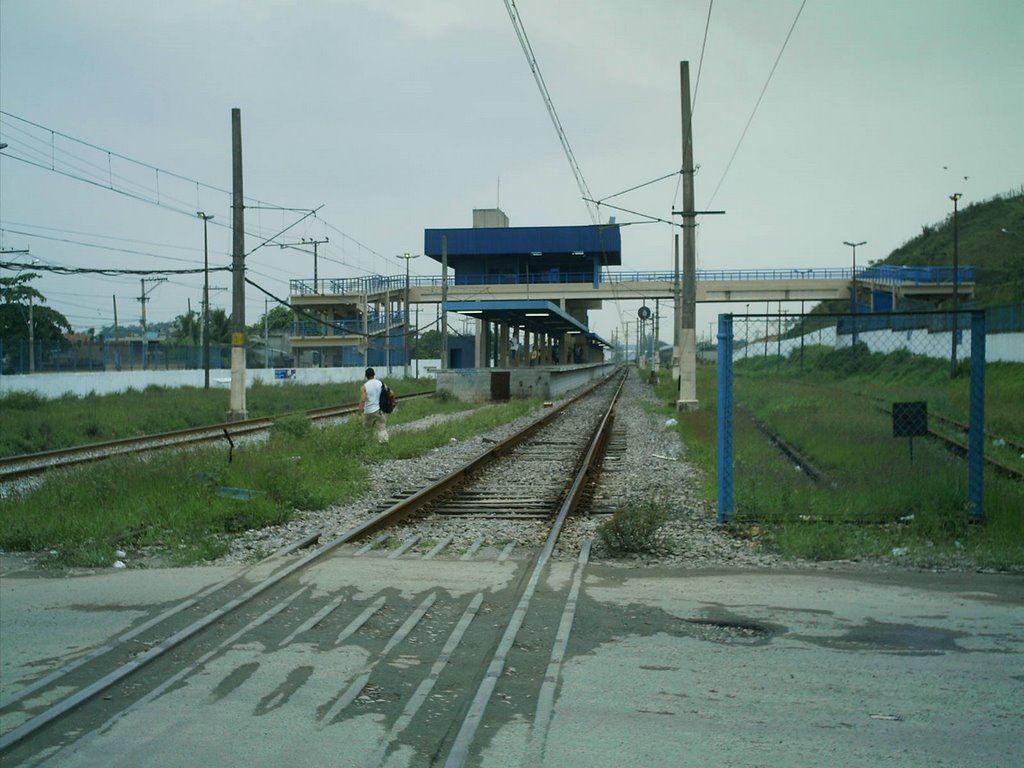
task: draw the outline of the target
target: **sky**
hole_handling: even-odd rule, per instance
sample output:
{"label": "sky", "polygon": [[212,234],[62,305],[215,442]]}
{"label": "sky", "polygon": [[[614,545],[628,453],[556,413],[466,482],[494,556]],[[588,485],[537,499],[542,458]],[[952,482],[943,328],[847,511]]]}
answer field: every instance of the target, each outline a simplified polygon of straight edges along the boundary
{"label": "sky", "polygon": [[[585,204],[503,0],[138,0],[0,0],[0,144],[0,244],[6,261],[75,269],[198,270],[203,266],[203,226],[195,211],[208,212],[210,268],[230,265],[231,109],[241,110],[248,277],[274,296],[287,297],[289,279],[313,277],[313,255],[278,244],[318,239],[320,278],[405,273],[403,254],[422,254],[424,229],[471,226],[474,208],[501,207],[513,226],[582,225],[613,216],[622,224],[622,270],[672,270],[673,246],[672,210],[681,208],[680,61],[690,61],[696,209],[726,212],[700,218],[697,236],[698,269],[849,267],[852,253],[843,241],[867,242],[857,250],[858,265],[880,258],[952,212],[951,194],[960,192],[962,206],[1022,188],[1024,174],[1024,2],[1012,0],[517,0],[515,5],[566,137],[592,195],[636,214]],[[143,275],[43,274],[34,284],[78,331],[112,325],[140,322]],[[203,278],[199,272],[145,283],[147,322],[165,322],[200,306]],[[610,303],[591,314],[592,329],[607,338],[636,316],[637,302]],[[231,312],[230,275],[213,272],[210,306]],[[253,324],[272,303],[264,293],[246,288],[246,323]],[[706,336],[717,312],[744,308],[700,305],[697,336]],[[412,275],[440,274],[436,261],[421,257],[408,262]],[[671,318],[666,310],[661,337],[671,342]]]}

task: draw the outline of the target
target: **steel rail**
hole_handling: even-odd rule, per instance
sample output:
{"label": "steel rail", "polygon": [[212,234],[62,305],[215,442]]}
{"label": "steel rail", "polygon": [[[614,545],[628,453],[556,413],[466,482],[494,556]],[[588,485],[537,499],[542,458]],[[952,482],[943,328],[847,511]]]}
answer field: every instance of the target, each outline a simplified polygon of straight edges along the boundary
{"label": "steel rail", "polygon": [[[452,487],[449,477],[453,475],[464,479],[481,466],[497,458],[528,438],[563,412],[612,378],[613,374],[588,387],[561,405],[531,422],[514,435],[488,448],[446,477],[410,497],[391,506],[368,521],[349,530],[292,564],[274,573],[264,580],[146,651],[102,676],[92,683],[72,693],[8,732],[0,734],[0,756],[67,713],[106,690],[137,670],[169,652],[217,621],[227,616],[295,573],[306,568],[343,545],[357,540],[372,532],[404,520],[430,500]],[[243,573],[233,580],[223,582],[218,588],[241,582]],[[46,678],[51,685],[62,677],[51,674]],[[3,703],[10,704],[22,697],[16,695]],[[73,663],[66,668],[68,672],[81,665]],[[108,650],[116,649],[121,643],[114,642]],[[103,652],[91,654],[91,661]]]}
{"label": "steel rail", "polygon": [[607,409],[591,435],[586,452],[577,467],[569,491],[556,516],[544,546],[536,557],[530,576],[518,598],[517,604],[468,709],[445,762],[445,768],[460,768],[466,764],[477,731],[483,719],[484,712],[503,673],[507,657],[524,622],[537,586],[553,552],[566,519],[574,510],[582,497],[586,483],[596,469],[610,436],[614,408],[625,381],[624,375],[619,381]]}
{"label": "steel rail", "polygon": [[[0,458],[0,483],[47,472],[52,469],[76,466],[118,456],[234,438],[271,428],[276,420],[298,414],[290,412],[277,415],[189,428],[39,452]],[[299,412],[312,421],[334,418],[354,413],[359,409],[357,403],[343,405],[320,407]],[[402,400],[432,395],[432,390],[403,395]]]}

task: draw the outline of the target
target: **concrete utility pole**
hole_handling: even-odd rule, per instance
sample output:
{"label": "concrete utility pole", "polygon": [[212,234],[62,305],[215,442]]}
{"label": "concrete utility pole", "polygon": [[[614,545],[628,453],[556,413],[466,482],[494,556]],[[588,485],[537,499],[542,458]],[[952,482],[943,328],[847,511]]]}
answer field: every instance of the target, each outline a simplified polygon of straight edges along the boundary
{"label": "concrete utility pole", "polygon": [[229,420],[242,420],[247,417],[246,402],[245,317],[244,214],[243,177],[240,108],[232,108],[232,165],[233,173],[232,212],[233,245],[232,256],[232,275],[231,372],[231,386]]}
{"label": "concrete utility pole", "polygon": [[688,62],[682,61],[680,67],[682,123],[683,140],[682,144],[683,158],[682,172],[683,192],[683,262],[682,313],[679,340],[680,373],[677,411],[688,411],[697,410],[699,406],[696,393],[696,282],[695,236],[696,216],[694,198],[694,175],[689,68]]}
{"label": "concrete utility pole", "polygon": [[203,220],[204,242],[204,279],[203,302],[203,357],[204,379],[204,389],[210,389],[210,350],[209,327],[209,282],[207,221],[215,217],[211,214],[207,214],[200,210],[196,215]]}
{"label": "concrete utility pole", "polygon": [[398,257],[405,260],[406,268],[405,293],[404,302],[404,342],[403,346],[404,356],[404,366],[403,377],[408,379],[409,373],[409,332],[410,316],[409,311],[410,289],[410,260],[420,256],[406,253]]}
{"label": "concrete utility pole", "polygon": [[681,350],[682,318],[682,300],[680,276],[680,252],[679,237],[677,233],[674,237],[674,316],[672,372],[673,380],[678,380],[680,376],[681,366],[680,354]]}
{"label": "concrete utility pole", "polygon": [[148,300],[148,293],[152,292],[159,284],[166,281],[166,278],[151,278],[148,282],[155,284],[147,291],[146,286],[147,281],[144,277],[141,281],[141,294],[139,300],[141,304],[142,347],[142,366],[143,370],[147,369],[148,348],[147,327],[146,304]]}
{"label": "concrete utility pole", "polygon": [[441,318],[441,370],[447,370],[449,353],[448,350],[448,330],[446,305],[447,301],[448,273],[447,250],[447,236],[442,234],[442,287]]}
{"label": "concrete utility pole", "polygon": [[[27,326],[29,354],[29,373],[35,373],[34,330],[33,303],[31,293],[28,293],[29,305],[29,309]],[[9,254],[29,254],[29,249],[4,249],[0,250],[0,254],[5,256]],[[25,265],[15,273],[15,277],[28,266],[38,263],[38,259],[34,259],[30,265]],[[3,144],[0,149],[4,148],[8,145]]]}

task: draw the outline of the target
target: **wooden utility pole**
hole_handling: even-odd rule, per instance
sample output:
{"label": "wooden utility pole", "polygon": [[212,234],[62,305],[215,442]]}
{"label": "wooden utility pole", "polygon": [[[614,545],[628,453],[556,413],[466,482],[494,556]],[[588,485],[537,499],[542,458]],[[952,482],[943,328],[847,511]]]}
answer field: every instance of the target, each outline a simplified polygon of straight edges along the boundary
{"label": "wooden utility pole", "polygon": [[677,402],[677,411],[693,411],[699,407],[696,394],[696,280],[695,237],[696,215],[694,199],[694,175],[689,68],[688,62],[682,61],[680,67],[682,123],[682,140],[683,162],[682,168],[683,198],[683,273],[681,319],[679,335],[679,396]]}
{"label": "wooden utility pole", "polygon": [[242,420],[247,418],[246,398],[245,321],[244,214],[243,177],[240,108],[232,108],[232,166],[233,170],[232,215],[233,242],[232,261],[231,376],[231,386],[229,420]]}

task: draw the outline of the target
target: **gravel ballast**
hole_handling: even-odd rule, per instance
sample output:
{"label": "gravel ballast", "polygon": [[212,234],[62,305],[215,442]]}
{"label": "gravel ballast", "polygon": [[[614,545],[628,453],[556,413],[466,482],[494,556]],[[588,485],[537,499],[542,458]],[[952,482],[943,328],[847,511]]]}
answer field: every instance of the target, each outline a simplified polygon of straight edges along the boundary
{"label": "gravel ballast", "polygon": [[[653,500],[671,510],[658,552],[617,558],[603,549],[596,528],[609,518],[608,514],[571,518],[562,534],[555,557],[575,558],[584,539],[594,539],[591,560],[634,566],[638,564],[702,568],[738,566],[769,567],[780,564],[780,557],[760,551],[756,542],[735,538],[716,524],[714,509],[697,495],[694,479],[696,471],[687,461],[677,432],[665,425],[665,416],[653,412],[661,405],[654,397],[651,388],[641,383],[636,372],[631,370],[615,414],[616,429],[624,435],[624,448],[607,461],[594,494],[599,509],[607,512],[623,506],[648,504]],[[297,513],[295,519],[284,525],[250,531],[235,538],[230,552],[215,564],[251,561],[319,532],[322,542],[328,542],[391,505],[395,499],[460,466],[538,416],[534,414],[468,440],[454,441],[415,459],[397,460],[371,467],[373,491],[353,503]],[[543,543],[548,530],[545,521],[483,520],[479,522],[428,518],[405,523],[399,537],[422,536],[415,551],[424,552],[437,542],[453,538],[441,557],[458,557],[481,538],[485,539],[479,556],[492,549],[502,551],[512,542],[516,551]],[[437,422],[436,416],[421,421],[391,428],[391,434]]]}

